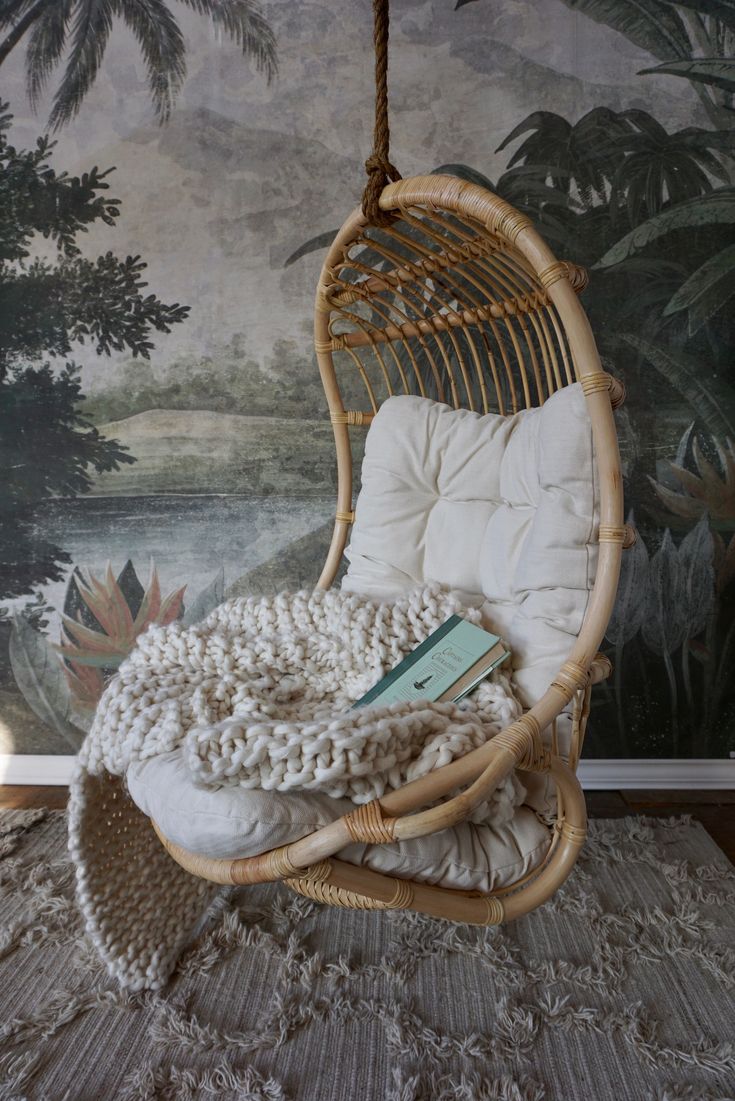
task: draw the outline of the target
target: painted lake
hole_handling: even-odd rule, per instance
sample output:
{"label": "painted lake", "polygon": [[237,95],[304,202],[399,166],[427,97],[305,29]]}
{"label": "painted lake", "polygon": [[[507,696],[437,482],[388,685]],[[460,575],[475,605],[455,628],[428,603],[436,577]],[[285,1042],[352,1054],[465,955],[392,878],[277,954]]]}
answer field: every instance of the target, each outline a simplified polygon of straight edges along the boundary
{"label": "painted lake", "polygon": [[[42,536],[70,554],[73,564],[101,573],[110,559],[116,576],[129,558],[145,586],[152,562],[157,567],[163,593],[186,584],[185,602],[189,603],[223,567],[226,587],[251,569],[271,559],[292,542],[323,524],[334,514],[334,497],[261,497],[206,495],[198,496],[160,495],[128,497],[91,497],[51,500],[39,510],[36,523]],[[51,606],[58,609],[63,602],[66,580],[41,586],[41,591]],[[50,633],[55,635],[56,615],[50,621]]]}

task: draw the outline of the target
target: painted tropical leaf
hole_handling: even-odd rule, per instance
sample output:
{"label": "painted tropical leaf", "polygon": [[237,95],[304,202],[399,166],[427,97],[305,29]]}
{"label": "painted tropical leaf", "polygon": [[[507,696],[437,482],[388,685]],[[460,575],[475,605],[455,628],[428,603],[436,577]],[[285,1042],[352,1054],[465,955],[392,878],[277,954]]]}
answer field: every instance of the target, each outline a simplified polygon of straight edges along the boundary
{"label": "painted tropical leaf", "polygon": [[735,0],[673,0],[680,7],[692,9],[700,15],[714,17],[727,26],[735,29]]}
{"label": "painted tropical leaf", "polygon": [[592,267],[599,268],[610,267],[641,251],[657,239],[674,230],[681,229],[695,229],[701,226],[716,224],[732,224],[735,220],[735,188],[722,188],[677,204],[657,214],[628,233],[603,255]]}
{"label": "painted tropical leaf", "polygon": [[296,249],[284,262],[284,267],[288,267],[304,256],[311,253],[328,247],[336,236],[338,231],[337,229],[327,231],[323,232],[308,240]]}
{"label": "painted tropical leaf", "polygon": [[[649,553],[639,532],[635,543],[622,554],[620,578],[614,607],[605,637],[614,645],[621,645],[633,639],[641,627],[645,613],[645,605],[648,582]],[[634,524],[634,516],[632,510],[628,517],[628,523]]]}
{"label": "painted tropical leaf", "polygon": [[[452,175],[478,185],[490,191],[495,191],[495,186],[489,178],[477,170],[471,167],[461,163],[447,163],[433,169],[431,174],[444,175]],[[465,2],[471,2],[471,0],[465,0]]]}
{"label": "painted tropical leaf", "polygon": [[649,562],[648,583],[641,632],[644,641],[651,651],[659,655],[670,654],[681,646],[687,636],[686,592],[683,568],[670,531],[666,529],[661,545]]}
{"label": "painted tropical leaf", "polygon": [[92,630],[74,621],[61,617],[64,629],[61,634],[61,643],[56,647],[61,655],[71,661],[99,668],[115,668],[122,662],[129,652],[130,647],[125,645],[125,641],[113,638],[101,632]]}
{"label": "painted tropical leaf", "polygon": [[639,71],[639,75],[650,74],[663,74],[683,77],[696,82],[713,85],[726,91],[735,91],[735,58],[725,58],[712,57],[668,62],[658,66],[644,69]]}
{"label": "painted tropical leaf", "polygon": [[187,608],[181,620],[183,626],[191,626],[200,622],[224,600],[224,568],[221,568],[211,582],[198,594]]}
{"label": "painted tropical leaf", "polygon": [[65,675],[76,705],[85,711],[94,710],[104,690],[105,684],[104,675],[100,669],[74,662],[69,662],[64,668]]}
{"label": "painted tropical leaf", "polygon": [[[522,164],[526,170],[532,169],[538,183],[544,184],[550,181],[557,190],[570,193],[576,191],[583,206],[588,210],[607,201],[607,187],[621,162],[615,141],[631,131],[632,125],[625,115],[603,107],[592,108],[574,124],[559,114],[548,111],[535,111],[519,123],[497,148],[496,153],[527,134],[510,159],[508,170]],[[509,175],[507,171],[501,179],[505,181]]]}
{"label": "painted tropical leaf", "polygon": [[[72,672],[77,665],[107,671],[116,669],[132,650],[138,636],[151,624],[167,625],[180,616],[183,604],[184,586],[162,598],[157,570],[152,564],[148,586],[139,601],[137,613],[134,620],[122,588],[108,564],[103,581],[90,570],[74,579],[87,610],[94,616],[95,626],[87,626],[79,610],[74,618],[66,614],[62,615],[62,635],[60,644],[55,647]],[[77,672],[77,680],[70,678],[72,689],[77,692],[79,676]]]}
{"label": "painted tropical leaf", "polygon": [[704,630],[714,606],[715,598],[714,567],[714,545],[707,515],[704,515],[684,538],[679,547],[679,553],[684,591],[687,626],[687,638],[694,638]]}
{"label": "painted tropical leaf", "polygon": [[[153,622],[158,625],[165,626],[175,621],[180,616],[183,605],[183,598],[186,588],[186,584],[179,589],[166,596],[161,602],[160,609]],[[142,630],[149,625],[150,620],[143,625]]]}
{"label": "painted tropical leaf", "polygon": [[548,177],[555,173],[561,180],[569,181],[570,171],[553,166],[540,166],[533,164],[528,165],[517,165],[502,174],[495,189],[498,195],[510,202],[538,209],[545,207],[556,207],[564,212],[573,208],[568,192],[548,183]]}
{"label": "painted tropical leaf", "polygon": [[71,699],[69,687],[59,660],[45,637],[33,628],[23,616],[16,616],[13,621],[9,645],[10,664],[17,684],[27,703],[40,719],[59,734],[76,751],[80,747],[84,734],[70,722],[71,708]]}
{"label": "painted tropical leaf", "polygon": [[688,57],[691,52],[691,44],[684,22],[673,6],[664,0],[563,0],[566,6],[614,29],[621,33],[632,42],[662,60],[667,60],[672,57]]}
{"label": "painted tropical leaf", "polygon": [[99,625],[80,594],[80,585],[84,580],[82,573],[77,565],[69,576],[62,610],[63,614],[93,629],[98,629]]}
{"label": "painted tropical leaf", "polygon": [[121,591],[133,617],[137,616],[145,591],[134,567],[131,559],[128,559],[117,577],[117,583]]}
{"label": "painted tropical leaf", "polygon": [[[90,571],[86,579],[83,575],[76,581],[82,598],[106,635],[112,638],[129,638],[132,634],[134,621],[129,607],[108,562],[104,584]],[[71,626],[75,633],[89,630],[80,626],[76,628],[72,621]],[[66,624],[67,617],[63,617]]]}
{"label": "painted tropical leaf", "polygon": [[134,638],[141,632],[145,624],[155,621],[161,607],[161,595],[159,579],[156,570],[152,569],[149,584],[143,595],[135,620],[132,625]]}
{"label": "painted tropical leaf", "polygon": [[673,352],[662,344],[654,344],[633,333],[621,333],[618,339],[638,351],[686,400],[715,438],[735,438],[735,399],[731,388],[722,383],[713,370],[704,362],[679,351]]}
{"label": "painted tropical leaf", "polygon": [[722,593],[735,578],[735,535],[731,536],[727,545],[719,532],[713,532],[714,554],[714,567],[717,591]]}
{"label": "painted tropical leaf", "polygon": [[690,273],[680,262],[643,254],[624,261],[616,267],[615,274],[618,278],[635,280],[636,292],[618,301],[618,320],[625,319],[627,324],[634,318],[639,319],[636,327],[650,336],[665,324],[662,320],[663,308]]}
{"label": "painted tropical leaf", "polygon": [[672,297],[664,309],[664,315],[668,316],[686,308],[689,313],[688,322],[690,334],[694,334],[715,314],[724,306],[735,293],[735,243],[710,258],[693,273]]}
{"label": "painted tropical leaf", "polygon": [[689,518],[698,518],[708,514],[714,520],[732,526],[735,522],[735,450],[731,441],[727,440],[725,448],[715,443],[722,474],[704,456],[698,440],[694,437],[692,446],[693,456],[696,473],[674,463],[668,465],[686,493],[677,493],[649,478],[656,493],[672,513]]}

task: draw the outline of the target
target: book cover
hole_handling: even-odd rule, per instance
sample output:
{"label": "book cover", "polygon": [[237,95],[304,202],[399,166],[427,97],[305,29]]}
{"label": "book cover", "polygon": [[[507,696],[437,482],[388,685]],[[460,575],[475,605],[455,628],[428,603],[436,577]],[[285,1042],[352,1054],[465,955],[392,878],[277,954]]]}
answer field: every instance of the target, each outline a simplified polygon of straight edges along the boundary
{"label": "book cover", "polygon": [[499,637],[454,614],[352,706],[363,706],[380,700],[381,704],[422,699],[431,701],[446,700],[457,701],[474,689],[492,670],[510,655]]}

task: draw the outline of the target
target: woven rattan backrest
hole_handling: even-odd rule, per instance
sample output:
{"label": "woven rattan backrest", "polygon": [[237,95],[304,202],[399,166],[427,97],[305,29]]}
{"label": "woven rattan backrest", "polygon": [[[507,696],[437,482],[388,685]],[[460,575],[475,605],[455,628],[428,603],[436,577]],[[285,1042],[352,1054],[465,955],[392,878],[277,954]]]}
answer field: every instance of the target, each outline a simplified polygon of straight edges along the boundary
{"label": "woven rattan backrest", "polygon": [[[574,380],[574,369],[564,327],[546,288],[524,256],[506,237],[469,215],[418,204],[402,209],[400,218],[385,228],[362,225],[323,272],[319,307],[329,311],[329,346],[339,387],[354,395],[363,386],[363,409],[374,413],[385,398],[396,393],[425,395],[459,408],[505,415],[540,404],[553,392]],[[584,271],[565,264],[565,272],[577,290],[585,284]]]}

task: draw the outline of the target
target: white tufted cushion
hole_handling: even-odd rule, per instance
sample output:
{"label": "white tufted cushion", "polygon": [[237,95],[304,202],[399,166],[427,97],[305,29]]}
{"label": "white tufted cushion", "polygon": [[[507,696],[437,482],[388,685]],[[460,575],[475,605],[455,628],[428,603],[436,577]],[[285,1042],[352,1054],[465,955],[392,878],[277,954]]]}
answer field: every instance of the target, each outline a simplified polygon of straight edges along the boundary
{"label": "white tufted cushion", "polygon": [[[220,858],[246,857],[294,841],[355,808],[350,801],[315,793],[289,794],[196,784],[179,749],[132,764],[125,775],[129,791],[138,808],[155,820],[167,838],[193,852]],[[396,844],[372,846],[353,844],[339,853],[340,859],[385,873],[449,887],[487,891],[506,885],[539,865],[549,845],[549,831],[529,808],[521,805],[509,825],[497,829],[469,823],[426,837]]]}
{"label": "white tufted cushion", "polygon": [[346,554],[350,565],[341,586],[346,590],[387,599],[432,579],[461,591],[466,602],[481,604],[487,626],[503,636],[511,647],[517,692],[525,706],[531,706],[546,690],[560,665],[566,660],[582,624],[594,580],[597,556],[598,497],[591,428],[582,389],[577,383],[556,393],[541,407],[506,417],[460,410],[424,398],[409,396],[390,397],[380,408],[367,434],[355,520]]}

